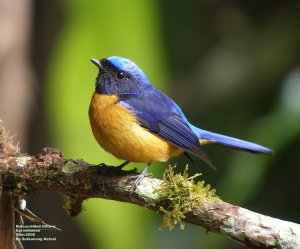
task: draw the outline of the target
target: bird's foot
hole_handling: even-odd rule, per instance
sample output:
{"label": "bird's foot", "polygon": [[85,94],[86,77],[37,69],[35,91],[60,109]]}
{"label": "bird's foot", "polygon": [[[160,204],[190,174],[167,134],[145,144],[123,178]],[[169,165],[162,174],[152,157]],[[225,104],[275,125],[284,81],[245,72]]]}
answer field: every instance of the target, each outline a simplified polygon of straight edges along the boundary
{"label": "bird's foot", "polygon": [[135,177],[136,178],[132,185],[132,186],[129,193],[130,194],[130,198],[133,199],[133,197],[132,196],[135,191],[140,183],[144,178],[146,175],[149,168],[151,164],[151,162],[149,162],[140,174]]}

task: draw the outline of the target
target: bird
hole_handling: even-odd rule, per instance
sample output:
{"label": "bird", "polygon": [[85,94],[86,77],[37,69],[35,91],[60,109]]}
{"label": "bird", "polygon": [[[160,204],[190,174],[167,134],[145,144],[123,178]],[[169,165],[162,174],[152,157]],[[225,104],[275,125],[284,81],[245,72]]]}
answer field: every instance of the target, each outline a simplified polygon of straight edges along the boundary
{"label": "bird", "polygon": [[95,138],[102,148],[116,157],[125,161],[120,166],[121,168],[131,162],[142,162],[147,164],[141,175],[145,175],[152,162],[165,162],[175,156],[181,156],[193,163],[191,154],[201,159],[214,169],[215,167],[211,161],[202,149],[202,146],[208,144],[216,144],[257,154],[272,154],[272,150],[266,147],[251,142],[212,132],[199,128],[190,123],[179,106],[168,96],[154,87],[140,67],[132,61],[126,58],[117,56],[103,58],[98,60],[91,58],[90,61],[98,67],[98,73],[95,83],[95,90],[92,96],[89,108],[89,118],[92,131]]}

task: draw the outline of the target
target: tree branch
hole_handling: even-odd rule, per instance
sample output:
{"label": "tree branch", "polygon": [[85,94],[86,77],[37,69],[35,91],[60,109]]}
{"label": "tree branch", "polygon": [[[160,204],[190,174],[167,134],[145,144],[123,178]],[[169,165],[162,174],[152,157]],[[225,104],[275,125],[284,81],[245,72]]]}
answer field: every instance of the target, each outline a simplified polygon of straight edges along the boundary
{"label": "tree branch", "polygon": [[[141,182],[132,195],[130,195],[130,190],[137,174],[135,171],[125,171],[115,167],[107,166],[103,164],[97,166],[91,165],[81,160],[65,159],[59,149],[45,148],[39,154],[35,156],[15,154],[8,155],[0,151],[0,174],[2,181],[3,193],[10,193],[14,196],[18,196],[32,193],[38,191],[51,191],[60,192],[71,197],[71,199],[65,207],[73,217],[82,211],[82,202],[89,198],[102,198],[131,203],[142,206],[154,211],[164,212],[170,208],[170,201],[166,192],[161,190],[165,188],[165,181],[146,176]],[[188,212],[184,214],[183,221],[201,226],[209,231],[224,235],[232,239],[249,248],[300,248],[300,225],[262,215],[222,201],[217,201],[211,197],[202,196],[198,205],[191,208]],[[0,229],[4,229],[0,225]]]}

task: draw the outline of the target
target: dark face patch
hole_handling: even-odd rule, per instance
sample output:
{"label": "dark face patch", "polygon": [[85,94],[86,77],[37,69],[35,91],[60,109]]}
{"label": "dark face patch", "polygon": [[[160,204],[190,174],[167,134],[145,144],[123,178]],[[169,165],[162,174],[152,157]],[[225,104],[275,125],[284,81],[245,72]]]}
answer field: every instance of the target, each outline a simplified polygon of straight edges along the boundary
{"label": "dark face patch", "polygon": [[132,69],[132,72],[127,70],[122,70],[118,68],[107,59],[106,58],[99,61],[99,73],[96,79],[96,92],[103,94],[114,95],[131,94],[138,93],[145,90],[147,87],[151,86],[147,79],[141,75],[136,74]]}

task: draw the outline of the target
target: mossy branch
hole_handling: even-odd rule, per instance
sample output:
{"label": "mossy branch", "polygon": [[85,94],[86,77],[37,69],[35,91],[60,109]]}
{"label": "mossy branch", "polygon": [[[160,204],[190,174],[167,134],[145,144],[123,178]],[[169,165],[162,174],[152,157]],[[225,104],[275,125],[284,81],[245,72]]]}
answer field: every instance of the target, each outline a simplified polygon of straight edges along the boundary
{"label": "mossy branch", "polygon": [[[174,223],[179,222],[182,229],[185,222],[201,226],[208,231],[224,235],[250,248],[300,248],[300,225],[262,215],[222,201],[216,196],[214,190],[200,182],[194,184],[193,177],[188,177],[186,170],[182,175],[175,175],[172,167],[165,172],[164,181],[146,175],[131,196],[130,190],[137,174],[135,171],[125,171],[115,167],[111,167],[103,164],[95,166],[80,160],[65,159],[59,149],[45,148],[36,156],[21,154],[13,150],[5,152],[6,141],[3,137],[0,141],[0,175],[3,193],[8,193],[16,199],[20,196],[26,195],[38,191],[51,191],[60,192],[70,197],[68,203],[64,206],[71,216],[75,216],[81,212],[83,201],[90,198],[103,198],[135,204],[163,214],[164,216],[162,228],[167,227],[173,229]],[[6,227],[0,225],[0,230]]]}

